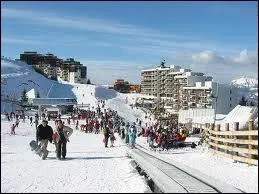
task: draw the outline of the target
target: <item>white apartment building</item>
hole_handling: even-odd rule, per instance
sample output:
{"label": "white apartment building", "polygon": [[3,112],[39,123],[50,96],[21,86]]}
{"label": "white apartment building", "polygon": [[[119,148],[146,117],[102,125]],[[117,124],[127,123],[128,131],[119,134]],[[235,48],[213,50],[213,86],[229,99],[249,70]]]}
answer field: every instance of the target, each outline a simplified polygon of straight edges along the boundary
{"label": "white apartment building", "polygon": [[83,80],[83,78],[81,78],[81,70],[82,69],[78,68],[74,67],[76,68],[70,69],[69,74],[69,82],[74,83],[81,83]]}
{"label": "white apartment building", "polygon": [[153,103],[155,104],[155,107],[163,107],[171,110],[176,113],[180,110],[186,110],[192,108],[211,108],[216,109],[216,113],[226,114],[233,109],[236,105],[231,104],[231,96],[230,87],[213,82],[213,78],[210,76],[204,76],[204,74],[199,72],[193,72],[189,69],[184,69],[179,66],[174,65],[169,67],[160,67],[152,69],[142,70],[141,93],[144,99],[153,99]]}
{"label": "white apartment building", "polygon": [[68,81],[69,83],[69,68],[61,67],[57,67],[57,79],[59,80]]}
{"label": "white apartment building", "polygon": [[57,76],[59,80],[62,80],[67,81],[71,83],[80,83],[84,84],[87,83],[87,80],[86,76],[85,78],[80,75],[82,75],[82,71],[80,67],[76,67],[64,68],[58,67],[57,70]]}

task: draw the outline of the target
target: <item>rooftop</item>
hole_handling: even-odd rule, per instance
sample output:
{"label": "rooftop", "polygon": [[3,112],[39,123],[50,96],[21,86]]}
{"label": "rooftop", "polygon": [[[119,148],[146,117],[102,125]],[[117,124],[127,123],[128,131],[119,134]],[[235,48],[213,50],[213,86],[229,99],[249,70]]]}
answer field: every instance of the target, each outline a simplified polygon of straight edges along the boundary
{"label": "rooftop", "polygon": [[32,104],[35,105],[75,105],[77,104],[77,100],[73,98],[34,98],[36,99],[32,99]]}

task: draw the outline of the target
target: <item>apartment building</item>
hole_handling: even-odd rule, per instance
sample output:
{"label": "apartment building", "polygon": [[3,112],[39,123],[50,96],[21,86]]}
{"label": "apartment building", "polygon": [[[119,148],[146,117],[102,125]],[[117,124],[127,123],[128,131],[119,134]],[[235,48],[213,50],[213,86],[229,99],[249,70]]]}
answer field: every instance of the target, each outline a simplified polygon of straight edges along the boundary
{"label": "apartment building", "polygon": [[58,80],[69,81],[67,82],[76,83],[81,83],[85,84],[87,81],[87,67],[82,65],[80,62],[76,61],[72,58],[69,58],[65,60],[61,59],[60,59],[56,56],[50,53],[49,53],[45,55],[39,54],[36,52],[29,52],[27,51],[22,54],[20,54],[20,60],[25,62],[30,65],[31,65],[35,68],[42,70],[49,78],[54,78]]}
{"label": "apartment building", "polygon": [[230,87],[213,82],[213,78],[210,76],[206,76],[202,73],[198,72],[193,72],[189,69],[185,69],[174,65],[169,67],[160,67],[152,69],[146,70],[142,70],[141,93],[145,96],[142,98],[150,99],[154,99],[153,101],[156,107],[163,107],[171,110],[176,113],[180,110],[185,110],[193,108],[211,108],[216,109],[216,112],[224,114],[228,113],[233,107],[231,100],[231,96]]}
{"label": "apartment building", "polygon": [[[68,58],[67,60],[63,61],[64,69],[61,79],[62,79],[63,76],[68,82],[75,83],[85,83],[86,85],[87,79],[87,67],[82,65],[80,62],[76,61],[72,58]],[[62,72],[62,69],[61,70]]]}
{"label": "apartment building", "polygon": [[130,92],[139,93],[141,92],[141,88],[139,84],[130,84]]}
{"label": "apartment building", "polygon": [[140,93],[140,85],[136,84],[131,84],[127,81],[124,81],[124,79],[117,79],[114,84],[113,89],[119,92],[123,93],[127,93],[131,92]]}
{"label": "apartment building", "polygon": [[125,82],[124,79],[117,79],[115,82],[113,87],[114,89],[115,90],[122,93],[128,93],[129,91],[129,84],[126,80]]}

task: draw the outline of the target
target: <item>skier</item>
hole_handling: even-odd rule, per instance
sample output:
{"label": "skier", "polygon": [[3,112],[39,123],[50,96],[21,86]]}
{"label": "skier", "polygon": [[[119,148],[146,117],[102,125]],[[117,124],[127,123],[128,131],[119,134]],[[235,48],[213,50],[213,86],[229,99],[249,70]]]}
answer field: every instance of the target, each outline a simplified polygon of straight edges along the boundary
{"label": "skier", "polygon": [[37,129],[39,122],[39,118],[37,117],[35,117],[35,121],[34,121],[36,128]]}
{"label": "skier", "polygon": [[168,136],[167,138],[166,132],[162,132],[161,141],[162,150],[166,149],[167,151],[168,149],[168,140],[167,142]]}
{"label": "skier", "polygon": [[135,148],[135,142],[137,134],[136,136],[136,132],[137,133],[135,126],[132,126],[128,133],[129,139],[129,144],[132,149]]}
{"label": "skier", "polygon": [[96,118],[95,125],[95,134],[98,134],[99,133],[99,129],[100,125],[97,119]]}
{"label": "skier", "polygon": [[47,126],[48,122],[47,120],[43,120],[41,124],[37,127],[36,138],[37,143],[39,142],[40,149],[37,151],[40,156],[42,159],[46,159],[48,152],[47,148],[48,142],[49,140],[52,144],[53,129],[48,125]]}
{"label": "skier", "polygon": [[31,117],[30,117],[30,123],[32,127],[33,118]]}
{"label": "skier", "polygon": [[128,135],[129,131],[129,128],[130,126],[128,121],[127,124],[125,128],[125,131],[126,141],[125,141],[127,145],[129,142],[129,133]]}
{"label": "skier", "polygon": [[110,136],[111,146],[109,147],[114,147],[114,145],[113,145],[115,140],[116,140],[114,133],[115,132],[111,132]]}
{"label": "skier", "polygon": [[11,129],[11,136],[12,134],[15,135],[15,126],[16,128],[15,124],[12,124]]}
{"label": "skier", "polygon": [[76,129],[78,129],[79,124],[79,120],[77,120],[76,123]]}
{"label": "skier", "polygon": [[110,133],[110,130],[108,126],[106,126],[103,131],[104,135],[104,141],[105,147],[108,147],[108,139],[110,135],[111,131]]}
{"label": "skier", "polygon": [[125,123],[123,122],[121,127],[120,128],[122,139],[125,139]]}
{"label": "skier", "polygon": [[61,160],[61,156],[62,154],[62,158],[65,159],[66,155],[67,152],[66,147],[67,142],[71,142],[69,140],[69,138],[72,134],[73,133],[73,129],[69,127],[64,125],[62,121],[63,120],[58,120],[58,124],[55,130],[54,131],[54,142],[56,145],[57,151],[56,149],[57,155],[57,159],[60,160]]}
{"label": "skier", "polygon": [[18,128],[19,122],[20,122],[18,118],[16,118],[15,126]]}

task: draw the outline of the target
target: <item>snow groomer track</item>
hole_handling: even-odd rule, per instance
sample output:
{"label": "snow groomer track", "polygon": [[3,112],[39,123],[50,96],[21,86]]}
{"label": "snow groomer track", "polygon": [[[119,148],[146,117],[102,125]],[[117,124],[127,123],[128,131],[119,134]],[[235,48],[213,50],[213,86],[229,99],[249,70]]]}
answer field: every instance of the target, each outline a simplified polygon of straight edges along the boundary
{"label": "snow groomer track", "polygon": [[153,181],[159,189],[160,192],[167,193],[227,193],[225,192],[232,193],[241,193],[243,192],[232,186],[219,181],[198,172],[192,169],[187,171],[180,168],[176,165],[165,161],[157,157],[152,154],[148,153],[148,150],[139,145],[136,145],[136,149],[129,149],[129,155],[134,159],[141,169],[143,169],[146,173]]}

